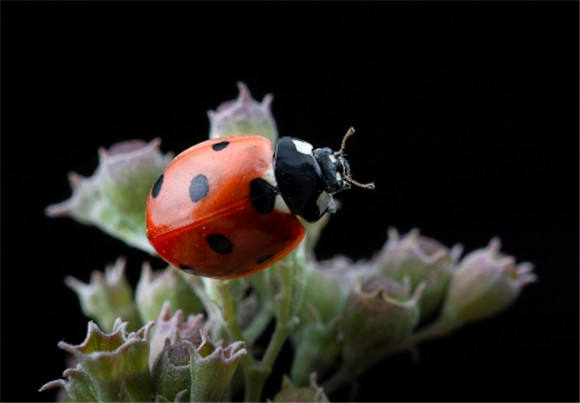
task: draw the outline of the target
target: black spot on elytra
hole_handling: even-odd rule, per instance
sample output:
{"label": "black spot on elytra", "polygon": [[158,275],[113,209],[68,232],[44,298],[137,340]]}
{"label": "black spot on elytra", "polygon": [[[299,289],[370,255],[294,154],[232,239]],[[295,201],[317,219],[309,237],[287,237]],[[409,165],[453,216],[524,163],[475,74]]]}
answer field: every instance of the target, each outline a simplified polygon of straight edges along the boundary
{"label": "black spot on elytra", "polygon": [[212,149],[217,152],[218,151],[220,151],[227,147],[230,143],[229,141],[223,141],[212,145]]}
{"label": "black spot on elytra", "polygon": [[199,271],[186,265],[180,264],[179,267],[183,271],[193,275],[202,275]]}
{"label": "black spot on elytra", "polygon": [[208,194],[209,190],[209,186],[208,181],[206,176],[202,174],[199,174],[193,178],[190,183],[189,190],[190,197],[193,202],[197,202],[204,198]]}
{"label": "black spot on elytra", "polygon": [[206,241],[212,250],[219,254],[230,254],[233,250],[233,245],[230,239],[225,236],[221,234],[211,234],[206,237]]}
{"label": "black spot on elytra", "polygon": [[159,194],[163,184],[164,176],[162,173],[159,178],[156,181],[152,188],[151,194],[153,198],[156,198]]}
{"label": "black spot on elytra", "polygon": [[262,178],[255,178],[250,183],[250,197],[253,207],[262,214],[268,214],[273,210],[276,196],[278,193],[278,189]]}
{"label": "black spot on elytra", "polygon": [[256,261],[257,264],[260,265],[270,260],[274,257],[274,254],[269,254],[267,255],[266,255],[259,257]]}

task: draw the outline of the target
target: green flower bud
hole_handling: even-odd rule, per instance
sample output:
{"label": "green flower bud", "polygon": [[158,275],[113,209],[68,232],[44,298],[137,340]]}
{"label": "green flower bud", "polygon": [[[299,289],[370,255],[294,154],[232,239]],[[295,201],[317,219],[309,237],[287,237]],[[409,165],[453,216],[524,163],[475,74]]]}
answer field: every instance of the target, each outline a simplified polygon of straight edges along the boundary
{"label": "green flower bud", "polygon": [[118,258],[114,265],[110,265],[106,266],[104,275],[101,271],[92,271],[91,280],[89,284],[84,283],[71,276],[67,276],[65,280],[66,284],[76,293],[79,299],[83,313],[97,322],[101,328],[109,331],[113,329],[113,326],[117,318],[121,318],[129,323],[129,329],[138,329],[141,325],[141,321],[137,309],[133,300],[133,292],[125,275],[125,266],[126,262],[124,258]]}
{"label": "green flower bud", "polygon": [[[341,305],[357,286],[360,281],[370,269],[368,262],[362,260],[354,262],[348,257],[341,255],[337,255],[332,258],[327,260],[314,262],[308,266],[308,281],[312,281],[311,291],[307,290],[308,294],[308,301],[317,307],[322,314],[324,318],[331,319],[337,308],[339,312]],[[317,290],[317,285],[323,288],[319,293]],[[334,303],[328,304],[329,299]]]}
{"label": "green flower bud", "polygon": [[239,341],[235,342],[224,348],[219,345],[213,345],[207,340],[206,336],[202,335],[202,342],[200,346],[196,348],[190,343],[186,345],[190,353],[190,365],[192,385],[190,393],[190,401],[222,401],[225,397],[228,388],[241,357],[247,353],[243,347],[244,343]]}
{"label": "green flower bud", "polygon": [[136,301],[140,316],[143,322],[157,319],[165,303],[168,302],[173,309],[181,308],[185,315],[194,314],[202,312],[202,305],[199,299],[188,283],[184,280],[183,276],[187,275],[171,266],[161,271],[153,272],[149,263],[144,263],[142,269],[141,276],[136,288]]}
{"label": "green flower bud", "polygon": [[242,342],[236,342],[225,348],[221,348],[221,341],[215,345],[209,342],[207,335],[209,331],[209,324],[203,324],[202,315],[190,316],[184,322],[184,314],[180,309],[171,317],[169,304],[166,302],[160,315],[151,344],[151,352],[150,359],[157,400],[180,401],[219,401],[223,399],[237,367],[238,362],[246,352]]}
{"label": "green flower bud", "polygon": [[334,367],[341,353],[340,320],[338,316],[335,319],[327,323],[322,323],[318,317],[304,326],[302,321],[299,329],[291,334],[291,339],[294,346],[294,356],[290,373],[292,379],[296,385],[302,386],[308,384],[308,373],[315,372],[324,376],[330,369]]}
{"label": "green flower bud", "polygon": [[249,281],[260,299],[260,303],[265,305],[274,312],[277,320],[281,325],[290,329],[294,329],[298,321],[297,315],[302,304],[305,286],[305,280],[304,273],[306,262],[303,249],[303,243],[302,243],[289,254],[277,262],[269,269],[249,277]]}
{"label": "green flower bud", "polygon": [[[230,314],[227,310],[230,303],[233,314],[241,319],[246,314],[245,309],[248,308],[244,303],[244,297],[248,286],[246,278],[224,280],[217,280],[205,277],[191,278],[192,276],[185,275],[185,280],[189,282],[201,280],[203,289],[197,289],[197,295],[201,298],[206,298],[206,303],[207,313],[209,320],[219,322]],[[211,336],[216,339],[224,336],[221,328],[217,326],[212,329]],[[229,302],[224,306],[223,300],[224,296]],[[243,318],[244,322],[250,320],[249,318]]]}
{"label": "green flower bud", "polygon": [[55,381],[45,384],[41,390],[56,386],[62,386],[69,394],[69,398],[73,400],[112,401],[150,401],[152,397],[152,384],[148,366],[149,347],[148,340],[148,333],[153,325],[152,321],[135,333],[126,333],[127,323],[118,319],[115,323],[111,334],[103,333],[94,322],[90,322],[86,339],[82,344],[76,346],[61,341],[57,346],[73,355],[80,362],[75,370],[65,370],[64,376],[68,378],[67,381]]}
{"label": "green flower bud", "polygon": [[283,376],[282,389],[276,395],[272,401],[275,402],[328,402],[330,401],[324,393],[323,388],[317,385],[316,380],[316,374],[312,373],[309,378],[310,384],[308,387],[295,387],[287,376]]}
{"label": "green flower bud", "polygon": [[191,385],[190,356],[188,345],[191,344],[188,340],[177,340],[172,343],[169,339],[165,339],[164,343],[164,347],[159,354],[151,371],[153,382],[155,386],[155,401],[189,401]]}
{"label": "green flower bud", "polygon": [[357,286],[354,292],[350,295],[345,307],[343,323],[344,339],[343,350],[344,366],[352,375],[359,375],[368,367],[381,359],[407,341],[418,322],[420,313],[419,302],[423,285],[418,286],[411,296],[409,283],[401,284],[391,279],[384,277],[372,277]]}
{"label": "green flower bud", "polygon": [[184,312],[179,308],[174,315],[171,315],[171,306],[167,301],[163,306],[156,324],[150,345],[150,367],[152,368],[157,357],[164,348],[167,340],[173,343],[181,339],[187,340],[197,346],[202,343],[201,334],[207,334],[209,330],[209,324],[203,324],[203,315],[189,315],[186,322]]}
{"label": "green flower bud", "polygon": [[420,302],[422,319],[431,316],[440,306],[444,298],[453,268],[456,264],[463,248],[458,244],[450,250],[435,240],[421,235],[417,229],[410,231],[407,235],[400,237],[396,229],[391,228],[388,232],[388,240],[374,262],[372,273],[382,275],[401,281],[407,276],[410,280],[412,291],[423,282],[425,285]]}
{"label": "green flower bud", "polygon": [[238,82],[239,95],[236,100],[228,101],[222,104],[214,111],[208,111],[208,116],[210,120],[210,131],[209,135],[210,139],[240,134],[256,134],[264,136],[271,140],[273,144],[277,141],[278,135],[276,124],[270,108],[273,98],[271,94],[266,95],[261,103],[256,102],[252,97],[250,91],[244,83]]}
{"label": "green flower bud", "polygon": [[291,335],[291,340],[294,346],[295,352],[290,374],[293,382],[298,386],[308,385],[308,374],[315,372],[322,376],[337,363],[342,350],[340,326],[345,303],[360,277],[369,269],[365,262],[354,262],[343,256],[335,256],[334,258],[321,262],[310,262],[306,266],[303,302],[298,313],[299,321],[297,328]]}
{"label": "green flower bud", "polygon": [[350,284],[343,282],[342,274],[345,274],[349,269],[353,272],[358,271],[349,259],[342,256],[337,256],[325,262],[308,264],[305,271],[305,283],[303,302],[299,310],[300,326],[307,324],[315,319],[323,323],[327,323],[335,319],[339,316],[350,291]]}
{"label": "green flower bud", "polygon": [[85,178],[75,173],[69,173],[69,179],[73,192],[70,199],[48,207],[45,211],[48,216],[69,216],[86,225],[95,225],[105,232],[124,241],[129,245],[150,253],[155,254],[145,235],[145,209],[147,197],[152,185],[172,158],[170,155],[163,155],[159,150],[160,140],[156,139],[148,144],[141,140],[135,140],[118,143],[107,150],[100,148],[99,153],[99,165],[92,177]]}
{"label": "green flower bud", "polygon": [[499,239],[493,238],[487,248],[474,251],[463,258],[452,277],[442,315],[442,320],[452,326],[459,326],[468,322],[485,318],[496,314],[503,310],[516,300],[524,286],[536,281],[536,276],[532,273],[533,265],[529,263],[523,263],[516,265],[515,258],[501,253]]}

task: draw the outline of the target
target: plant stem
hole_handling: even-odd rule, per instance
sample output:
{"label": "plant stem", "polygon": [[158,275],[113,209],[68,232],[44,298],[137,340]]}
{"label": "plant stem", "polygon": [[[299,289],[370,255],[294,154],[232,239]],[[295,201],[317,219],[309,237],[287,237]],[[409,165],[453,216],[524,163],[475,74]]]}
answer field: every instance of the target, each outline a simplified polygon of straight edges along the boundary
{"label": "plant stem", "polygon": [[[244,376],[245,384],[245,395],[244,400],[248,402],[260,401],[263,387],[266,379],[270,371],[263,368],[262,364],[256,361],[248,350],[248,353],[241,358],[240,363]],[[222,306],[222,312],[227,331],[233,341],[245,341],[235,315],[234,305],[230,291],[228,281],[216,281],[216,287],[221,298]]]}
{"label": "plant stem", "polygon": [[281,280],[281,287],[280,291],[274,298],[276,309],[277,320],[275,329],[261,362],[268,368],[272,367],[280,351],[294,324],[291,317],[292,312],[292,272],[291,268],[276,265],[275,269]]}
{"label": "plant stem", "polygon": [[[251,354],[244,355],[240,361],[245,381],[245,393],[244,400],[248,402],[260,401],[264,385],[281,350],[289,334],[296,323],[294,316],[299,301],[293,301],[293,297],[301,296],[300,286],[302,282],[296,282],[296,275],[302,280],[303,274],[300,265],[295,256],[291,256],[291,260],[279,263],[270,268],[269,276],[258,279],[261,283],[258,288],[262,302],[262,308],[252,322],[251,327],[242,332],[236,317],[235,306],[230,290],[228,281],[216,281],[215,286],[221,300],[221,312],[227,333],[233,341],[244,341],[247,345],[249,341],[253,342],[260,335],[271,319],[273,311],[276,315],[276,326],[263,357],[260,361],[253,358]],[[268,292],[272,284],[268,282],[279,280],[279,291],[274,295]],[[272,300],[274,301],[272,310]]]}
{"label": "plant stem", "polygon": [[258,312],[249,325],[244,329],[243,334],[244,339],[251,345],[254,343],[263,332],[268,325],[273,316],[272,308],[268,305],[263,304]]}
{"label": "plant stem", "polygon": [[260,401],[264,385],[272,369],[267,368],[260,362],[254,361],[254,365],[251,366],[248,370],[244,372],[246,384],[244,399],[245,402],[256,402]]}
{"label": "plant stem", "polygon": [[[228,281],[216,281],[216,286],[222,301],[222,312],[227,331],[229,334],[232,341],[245,341],[235,315],[234,305],[229,288]],[[247,354],[241,359],[240,363],[245,372],[252,364],[252,359],[251,355]]]}
{"label": "plant stem", "polygon": [[280,277],[280,292],[274,296],[276,317],[276,326],[263,357],[261,361],[252,367],[250,373],[250,378],[253,389],[246,388],[245,401],[258,401],[261,397],[263,387],[282,348],[290,332],[294,325],[294,322],[291,317],[292,313],[292,296],[293,274],[291,268],[277,264],[269,270],[272,270],[271,275]]}

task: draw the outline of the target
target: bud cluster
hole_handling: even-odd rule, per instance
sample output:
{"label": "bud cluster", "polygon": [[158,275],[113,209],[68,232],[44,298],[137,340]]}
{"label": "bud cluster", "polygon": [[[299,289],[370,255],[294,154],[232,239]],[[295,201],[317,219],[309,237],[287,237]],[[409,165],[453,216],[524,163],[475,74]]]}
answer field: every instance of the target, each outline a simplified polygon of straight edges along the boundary
{"label": "bud cluster", "polygon": [[[59,342],[59,347],[71,354],[79,364],[63,372],[64,379],[47,383],[41,390],[60,386],[71,400],[108,401],[222,401],[236,398],[243,388],[246,401],[262,400],[262,389],[277,357],[287,339],[292,343],[294,354],[280,392],[272,397],[273,401],[328,401],[328,394],[359,376],[385,357],[429,339],[446,335],[465,325],[501,312],[516,300],[524,286],[537,280],[530,263],[517,264],[515,258],[500,252],[500,240],[493,238],[487,247],[473,251],[461,258],[462,248],[459,244],[450,248],[414,229],[403,236],[391,228],[381,250],[371,260],[354,262],[342,255],[323,262],[315,259],[313,249],[328,219],[327,215],[315,224],[305,223],[307,237],[294,251],[271,267],[248,278],[220,281],[192,276],[170,266],[155,271],[148,262],[143,264],[141,276],[134,290],[125,276],[125,260],[120,258],[102,272],[94,272],[88,285],[70,276],[65,283],[77,293],[83,311],[91,320],[86,339],[80,346]],[[46,208],[49,216],[68,215],[82,223],[95,225],[130,245],[155,254],[145,236],[144,211],[148,191],[171,157],[160,153],[158,139],[148,143],[137,140],[118,144],[100,152],[100,166],[91,178],[82,178],[76,174],[69,175],[74,194],[69,200]],[[271,95],[256,103],[245,84],[239,83],[240,96],[209,112],[211,138],[241,133],[261,134],[275,141],[278,135],[270,109]],[[272,322],[275,326],[266,347],[258,345]],[[321,388],[315,379],[323,380]]]}

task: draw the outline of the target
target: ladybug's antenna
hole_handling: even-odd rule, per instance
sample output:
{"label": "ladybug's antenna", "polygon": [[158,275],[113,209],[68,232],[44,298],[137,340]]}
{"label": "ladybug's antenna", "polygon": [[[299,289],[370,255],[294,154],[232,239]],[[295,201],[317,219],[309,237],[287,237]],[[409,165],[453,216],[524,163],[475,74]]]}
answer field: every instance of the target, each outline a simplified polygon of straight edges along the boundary
{"label": "ladybug's antenna", "polygon": [[350,127],[347,132],[343,138],[341,143],[341,147],[339,151],[338,150],[338,155],[342,155],[341,156],[345,155],[344,151],[346,146],[346,142],[348,138],[355,134],[355,129],[352,127]]}
{"label": "ladybug's antenna", "polygon": [[[357,187],[371,190],[376,188],[373,182],[367,183],[360,183],[356,181],[350,177],[350,169],[347,169],[348,173],[344,180],[350,184]],[[341,144],[341,146],[337,154],[344,157],[345,155],[346,142],[348,138],[355,134],[355,129],[352,127],[350,127],[343,138]]]}
{"label": "ladybug's antenna", "polygon": [[351,178],[345,178],[345,181],[351,184],[352,185],[365,189],[371,190],[375,189],[375,186],[373,182],[367,183],[360,183],[356,181]]}

